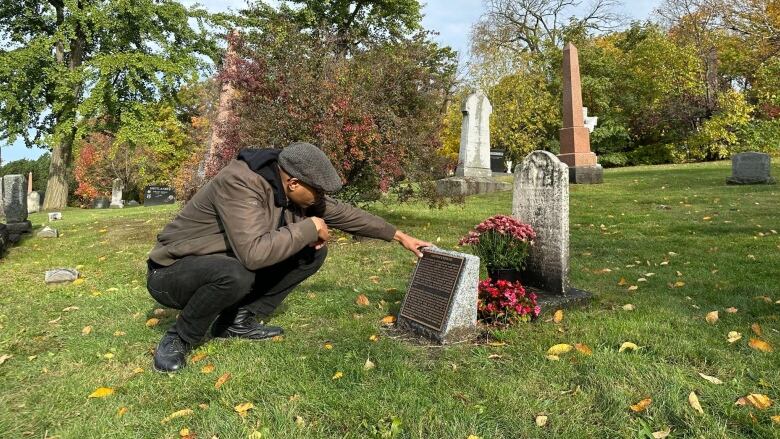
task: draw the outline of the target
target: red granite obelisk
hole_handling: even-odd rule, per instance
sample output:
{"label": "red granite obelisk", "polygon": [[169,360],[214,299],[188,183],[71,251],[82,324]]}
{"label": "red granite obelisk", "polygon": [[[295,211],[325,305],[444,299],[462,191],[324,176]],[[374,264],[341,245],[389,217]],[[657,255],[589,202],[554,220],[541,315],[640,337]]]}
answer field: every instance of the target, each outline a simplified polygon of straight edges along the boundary
{"label": "red granite obelisk", "polygon": [[603,182],[603,169],[597,162],[597,157],[590,149],[588,128],[584,126],[580,75],[577,49],[573,44],[567,43],[563,52],[563,127],[560,131],[560,153],[558,157],[561,161],[569,166],[570,183],[582,183],[586,184],[599,183]]}

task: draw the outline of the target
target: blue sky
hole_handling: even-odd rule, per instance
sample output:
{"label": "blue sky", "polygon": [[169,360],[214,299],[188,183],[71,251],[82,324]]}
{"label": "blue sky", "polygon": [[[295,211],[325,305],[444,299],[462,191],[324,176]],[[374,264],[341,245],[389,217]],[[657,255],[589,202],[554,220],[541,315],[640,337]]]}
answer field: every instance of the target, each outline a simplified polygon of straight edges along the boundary
{"label": "blue sky", "polygon": [[[469,34],[472,25],[482,15],[484,8],[482,0],[428,0],[423,3],[423,24],[425,28],[439,33],[436,39],[439,43],[450,46],[460,52],[461,60],[465,60],[467,54]],[[631,19],[640,20],[648,18],[654,9],[660,4],[661,0],[624,0],[624,4],[617,11]],[[42,149],[27,149],[22,142],[18,141],[12,145],[0,145],[3,163],[23,158],[35,159],[46,151]],[[243,8],[246,4],[246,0],[182,0],[182,3],[189,5],[199,3],[214,12]],[[589,0],[583,0],[582,6],[589,4]],[[268,3],[277,3],[273,1]]]}

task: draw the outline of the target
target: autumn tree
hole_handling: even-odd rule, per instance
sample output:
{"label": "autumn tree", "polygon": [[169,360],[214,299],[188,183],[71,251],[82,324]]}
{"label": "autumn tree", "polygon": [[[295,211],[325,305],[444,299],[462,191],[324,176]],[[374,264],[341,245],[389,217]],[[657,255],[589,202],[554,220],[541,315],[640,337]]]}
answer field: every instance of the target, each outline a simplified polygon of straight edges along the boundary
{"label": "autumn tree", "polygon": [[204,10],[185,7],[173,0],[140,0],[129,2],[114,0],[11,0],[0,3],[0,34],[2,38],[0,49],[0,139],[10,142],[22,137],[27,145],[50,148],[52,152],[44,209],[62,208],[66,203],[68,195],[67,179],[75,142],[90,132],[88,122],[99,116],[108,126],[91,128],[115,133],[128,116],[136,117],[143,103],[159,100],[175,93],[184,81],[196,77],[205,66],[202,56],[214,56],[218,51],[206,25],[210,18]]}

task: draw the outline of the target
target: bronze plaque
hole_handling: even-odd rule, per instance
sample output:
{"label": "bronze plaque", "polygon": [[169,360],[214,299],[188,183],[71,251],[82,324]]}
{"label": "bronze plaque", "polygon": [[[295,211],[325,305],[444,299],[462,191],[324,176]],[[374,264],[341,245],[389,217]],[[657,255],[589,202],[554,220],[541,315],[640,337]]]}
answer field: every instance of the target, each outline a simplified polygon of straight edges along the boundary
{"label": "bronze plaque", "polygon": [[461,273],[465,258],[423,251],[423,257],[419,260],[413,273],[409,288],[399,315],[435,330],[442,331],[454,291]]}

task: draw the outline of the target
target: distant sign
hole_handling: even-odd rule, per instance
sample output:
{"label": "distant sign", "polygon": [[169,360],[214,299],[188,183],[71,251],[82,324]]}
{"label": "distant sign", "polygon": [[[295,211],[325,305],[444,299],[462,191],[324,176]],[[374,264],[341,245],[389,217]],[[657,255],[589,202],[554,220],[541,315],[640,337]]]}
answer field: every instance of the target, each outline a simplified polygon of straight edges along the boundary
{"label": "distant sign", "polygon": [[164,204],[171,204],[175,203],[174,189],[172,187],[164,186],[147,186],[144,191],[144,206],[152,206]]}

